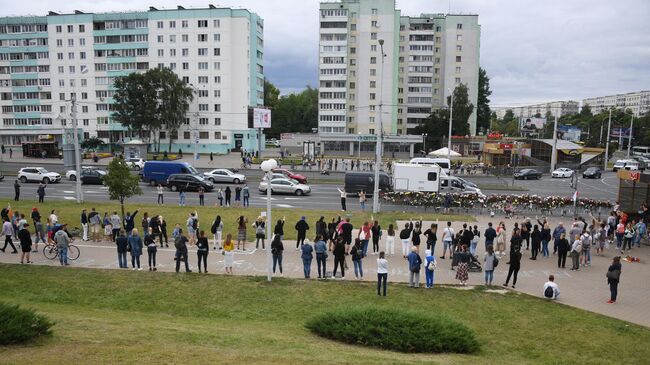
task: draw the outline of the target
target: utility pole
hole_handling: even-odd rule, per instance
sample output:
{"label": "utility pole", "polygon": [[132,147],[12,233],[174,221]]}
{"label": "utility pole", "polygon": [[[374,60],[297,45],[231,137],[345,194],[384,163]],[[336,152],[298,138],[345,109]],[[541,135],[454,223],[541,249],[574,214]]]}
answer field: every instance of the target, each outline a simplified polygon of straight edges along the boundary
{"label": "utility pole", "polygon": [[450,91],[450,89],[447,90],[451,92],[450,110],[449,123],[448,140],[448,144],[447,149],[448,147],[448,153],[447,158],[450,162],[451,158],[451,144],[452,130],[453,110],[453,105],[454,91]]}
{"label": "utility pole", "polygon": [[78,132],[78,125],[76,110],[76,93],[72,93],[72,100],[71,98],[72,108],[71,113],[73,128],[73,136],[75,157],[76,177],[76,199],[79,204],[83,203],[83,194],[81,186],[81,160],[80,146]]}
{"label": "utility pole", "polygon": [[612,110],[610,107],[609,112],[609,116],[607,133],[606,138],[606,146],[604,160],[604,166],[603,170],[606,171],[608,166],[609,154],[608,156],[609,151],[609,147],[611,128],[611,120]]}
{"label": "utility pole", "polygon": [[557,158],[557,133],[558,119],[557,114],[554,119],[553,143],[551,162],[550,167],[551,165],[551,172],[555,170],[556,166]]}
{"label": "utility pole", "polygon": [[632,115],[631,119],[629,132],[628,139],[627,154],[626,158],[628,159],[630,158],[631,146],[632,139],[633,133],[633,127],[634,115]]}
{"label": "utility pole", "polygon": [[380,72],[379,105],[378,127],[375,133],[377,137],[376,142],[375,160],[374,179],[373,204],[373,213],[377,213],[380,211],[379,204],[379,172],[381,167],[382,157],[381,159],[383,127],[382,125],[383,103],[383,77],[385,56],[383,48],[384,40],[379,38],[378,42],[380,46],[381,58]]}
{"label": "utility pole", "polygon": [[197,112],[196,111],[195,116],[196,121],[194,125],[194,153],[194,159],[196,162],[199,158],[198,152],[199,138],[198,123],[199,125],[199,113]]}

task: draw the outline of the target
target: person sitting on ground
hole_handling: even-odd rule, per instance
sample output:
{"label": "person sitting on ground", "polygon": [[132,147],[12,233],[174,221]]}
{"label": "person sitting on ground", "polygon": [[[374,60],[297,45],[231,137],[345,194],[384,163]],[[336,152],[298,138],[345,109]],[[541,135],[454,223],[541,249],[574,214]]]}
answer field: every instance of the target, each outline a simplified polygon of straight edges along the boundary
{"label": "person sitting on ground", "polygon": [[544,285],[544,290],[543,294],[545,298],[552,300],[557,300],[560,294],[559,286],[554,282],[554,275],[550,275],[547,282]]}

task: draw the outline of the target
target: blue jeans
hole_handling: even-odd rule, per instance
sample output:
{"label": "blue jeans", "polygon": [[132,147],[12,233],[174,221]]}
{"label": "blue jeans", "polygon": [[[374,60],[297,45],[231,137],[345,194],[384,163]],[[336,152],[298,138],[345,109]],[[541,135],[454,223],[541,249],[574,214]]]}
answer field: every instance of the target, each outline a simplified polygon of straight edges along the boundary
{"label": "blue jeans", "polygon": [[118,263],[120,268],[126,268],[128,267],[127,263],[126,252],[118,252]]}
{"label": "blue jeans", "polygon": [[185,194],[181,194],[180,197],[179,205],[182,206],[186,205],[185,204]]}
{"label": "blue jeans", "polygon": [[362,248],[363,256],[366,257],[367,255],[368,246],[369,240],[363,240],[362,243]]}
{"label": "blue jeans", "polygon": [[361,209],[364,210],[365,210],[365,202],[360,202]]}
{"label": "blue jeans", "polygon": [[433,271],[426,269],[425,270],[426,288],[431,288],[433,287],[434,279],[434,271]]}
{"label": "blue jeans", "polygon": [[548,245],[548,241],[544,240],[541,241],[542,245],[542,254],[544,257],[548,257],[549,255]]}
{"label": "blue jeans", "polygon": [[362,261],[363,260],[353,260],[354,267],[355,273],[355,277],[360,278],[358,277],[363,278]]}
{"label": "blue jeans", "polygon": [[68,255],[67,257],[68,247],[66,246],[64,247],[58,247],[59,260],[61,265],[68,265]]}
{"label": "blue jeans", "polygon": [[303,259],[303,269],[305,278],[310,278],[310,273],[312,258],[307,258],[309,259]]}
{"label": "blue jeans", "polygon": [[[326,275],[326,259],[325,254],[317,254],[316,256],[318,272],[318,276],[319,278],[327,276]],[[322,266],[322,271],[321,269]]]}
{"label": "blue jeans", "polygon": [[623,245],[623,241],[624,235],[623,233],[618,233],[617,231],[616,235],[616,239],[617,243],[616,242],[617,249],[621,249]]}
{"label": "blue jeans", "polygon": [[276,264],[277,266],[278,264],[280,273],[282,273],[282,253],[278,253],[273,255],[273,273],[275,273],[276,269]]}
{"label": "blue jeans", "polygon": [[493,281],[493,276],[494,270],[485,270],[484,274],[485,278],[485,282],[489,284]]}
{"label": "blue jeans", "polygon": [[378,273],[377,292],[378,295],[380,295],[380,289],[384,288],[383,289],[383,296],[386,296],[387,280],[387,273],[382,274]]}
{"label": "blue jeans", "polygon": [[244,207],[248,207],[249,205],[249,197],[244,196],[243,201],[243,205]]}

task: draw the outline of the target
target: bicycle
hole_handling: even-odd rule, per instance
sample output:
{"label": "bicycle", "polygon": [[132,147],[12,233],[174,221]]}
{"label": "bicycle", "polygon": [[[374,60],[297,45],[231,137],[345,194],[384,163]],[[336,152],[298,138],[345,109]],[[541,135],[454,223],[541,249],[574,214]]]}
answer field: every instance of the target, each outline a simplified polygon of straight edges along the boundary
{"label": "bicycle", "polygon": [[[43,253],[46,258],[53,260],[57,258],[59,254],[58,248],[56,244],[47,244],[43,249]],[[73,260],[73,261],[79,258],[80,254],[80,251],[78,247],[74,245],[69,245],[67,253],[68,259]]]}

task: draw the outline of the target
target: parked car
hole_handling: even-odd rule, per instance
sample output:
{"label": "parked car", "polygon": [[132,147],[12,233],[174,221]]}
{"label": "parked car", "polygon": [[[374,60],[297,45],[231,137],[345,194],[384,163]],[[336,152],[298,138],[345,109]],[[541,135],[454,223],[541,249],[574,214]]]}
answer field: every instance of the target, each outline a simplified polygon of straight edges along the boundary
{"label": "parked car", "polygon": [[145,163],[144,159],[140,158],[129,158],[125,161],[128,167],[136,170],[140,170],[144,168]]}
{"label": "parked car", "polygon": [[273,170],[271,170],[275,173],[279,173],[283,174],[287,177],[296,180],[300,183],[302,184],[306,184],[308,179],[304,176],[296,173],[294,173],[289,170],[285,169],[278,168]]}
{"label": "parked car", "polygon": [[614,165],[613,168],[614,173],[620,169],[631,170],[635,171],[639,169],[639,164],[637,161],[633,160],[627,160],[623,159],[625,160],[617,160]]}
{"label": "parked car", "polygon": [[93,184],[100,185],[104,184],[103,179],[106,174],[106,172],[102,170],[92,169],[82,169],[82,172],[80,178],[82,184]]}
{"label": "parked car", "polygon": [[[66,173],[66,179],[71,181],[75,181],[77,176],[77,174],[76,170],[68,170]],[[96,169],[95,167],[89,166],[81,166],[82,171],[86,169]]]}
{"label": "parked car", "polygon": [[[288,179],[293,181],[298,182],[298,181],[287,177],[286,175],[279,173],[272,173],[272,175],[271,179]],[[267,176],[265,173],[262,177],[263,182],[264,181],[267,180]]]}
{"label": "parked car", "polygon": [[600,179],[602,174],[602,172],[600,168],[596,167],[590,167],[583,172],[583,178],[585,179],[589,178],[596,179]]}
{"label": "parked car", "polygon": [[[299,196],[310,194],[311,190],[310,186],[288,179],[285,178],[281,179],[271,179],[271,194],[281,193],[288,194],[293,194]],[[267,193],[268,181],[261,181],[259,185],[259,191],[263,193]]]}
{"label": "parked car", "polygon": [[204,177],[214,183],[229,183],[238,184],[246,182],[246,176],[242,174],[235,173],[230,170],[226,169],[216,169],[203,173]]}
{"label": "parked car", "polygon": [[193,190],[198,191],[201,185],[205,191],[211,191],[214,189],[214,185],[209,181],[205,179],[200,175],[188,174],[171,174],[167,180],[167,186],[170,190],[174,191],[178,191],[180,187],[186,190]]}
{"label": "parked car", "polygon": [[[362,190],[370,197],[374,192],[374,172],[354,172],[350,171],[345,174],[344,190],[350,194],[359,194]],[[391,181],[390,177],[385,172],[379,172],[379,190],[384,192],[392,190]]]}
{"label": "parked car", "polygon": [[537,170],[533,169],[523,169],[519,171],[514,173],[514,178],[524,180],[535,179],[539,180],[542,176],[542,173]]}
{"label": "parked car", "polygon": [[467,187],[475,188],[478,189],[478,185],[472,182],[462,178],[458,177],[458,181],[459,180]]}
{"label": "parked car", "polygon": [[142,175],[142,179],[143,181],[152,185],[161,184],[165,184],[170,175],[175,174],[186,174],[201,175],[193,166],[186,162],[170,161],[147,161],[145,164]]}
{"label": "parked car", "polygon": [[280,142],[276,139],[269,139],[271,140],[267,140],[265,144],[267,145],[265,146],[276,147],[280,147]]}
{"label": "parked car", "polygon": [[569,178],[573,176],[574,172],[574,171],[568,168],[559,168],[552,172],[552,178]]}
{"label": "parked car", "polygon": [[4,180],[4,176],[0,170],[0,182]]}
{"label": "parked car", "polygon": [[29,181],[35,182],[52,183],[56,182],[60,182],[61,178],[60,174],[54,172],[50,172],[45,169],[41,167],[26,167],[19,170],[17,177],[21,182],[25,183]]}

